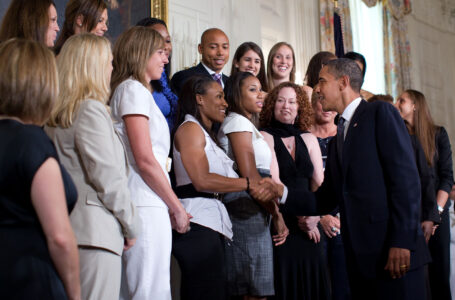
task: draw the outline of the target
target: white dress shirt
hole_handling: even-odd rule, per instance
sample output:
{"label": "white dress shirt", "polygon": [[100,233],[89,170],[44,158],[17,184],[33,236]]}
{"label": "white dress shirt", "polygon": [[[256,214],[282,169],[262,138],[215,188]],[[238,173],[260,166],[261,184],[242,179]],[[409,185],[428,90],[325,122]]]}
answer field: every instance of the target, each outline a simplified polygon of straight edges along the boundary
{"label": "white dress shirt", "polygon": [[345,121],[344,128],[344,134],[343,139],[345,139],[349,125],[353,115],[354,114],[362,99],[363,98],[359,97],[355,99],[346,107],[341,116]]}

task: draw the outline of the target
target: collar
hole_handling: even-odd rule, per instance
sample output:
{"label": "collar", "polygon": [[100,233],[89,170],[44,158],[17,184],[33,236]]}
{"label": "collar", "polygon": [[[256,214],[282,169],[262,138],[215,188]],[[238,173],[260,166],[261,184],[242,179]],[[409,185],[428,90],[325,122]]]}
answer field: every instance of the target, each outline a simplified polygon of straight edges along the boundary
{"label": "collar", "polygon": [[[216,72],[211,69],[207,66],[201,61],[201,63],[203,66],[208,72],[211,76],[216,73]],[[223,75],[222,71],[218,73],[221,75],[221,80]]]}
{"label": "collar", "polygon": [[359,97],[355,99],[346,107],[341,116],[346,122],[350,122],[351,119],[355,111],[359,105],[362,99],[363,98]]}

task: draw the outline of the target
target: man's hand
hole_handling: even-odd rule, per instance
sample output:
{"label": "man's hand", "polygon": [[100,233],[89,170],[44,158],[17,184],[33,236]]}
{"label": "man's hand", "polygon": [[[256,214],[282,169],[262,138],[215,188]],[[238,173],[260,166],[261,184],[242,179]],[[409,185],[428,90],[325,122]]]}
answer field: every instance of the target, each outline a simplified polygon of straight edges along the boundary
{"label": "man's hand", "polygon": [[409,270],[410,266],[410,250],[402,248],[391,247],[389,251],[389,255],[388,260],[384,269],[389,272],[393,279],[400,278],[405,275],[405,273]]}
{"label": "man's hand", "polygon": [[324,232],[325,233],[327,237],[331,238],[337,236],[337,235],[340,231],[340,221],[338,217],[335,217],[331,215],[326,215],[321,217],[320,222]]}

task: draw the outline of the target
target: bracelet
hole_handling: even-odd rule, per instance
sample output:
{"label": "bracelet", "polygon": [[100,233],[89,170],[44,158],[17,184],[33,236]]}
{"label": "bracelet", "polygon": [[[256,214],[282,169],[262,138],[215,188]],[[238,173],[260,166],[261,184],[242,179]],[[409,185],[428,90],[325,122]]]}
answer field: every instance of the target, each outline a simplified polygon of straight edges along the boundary
{"label": "bracelet", "polygon": [[250,184],[249,177],[245,177],[247,184],[246,192],[249,194],[250,192]]}

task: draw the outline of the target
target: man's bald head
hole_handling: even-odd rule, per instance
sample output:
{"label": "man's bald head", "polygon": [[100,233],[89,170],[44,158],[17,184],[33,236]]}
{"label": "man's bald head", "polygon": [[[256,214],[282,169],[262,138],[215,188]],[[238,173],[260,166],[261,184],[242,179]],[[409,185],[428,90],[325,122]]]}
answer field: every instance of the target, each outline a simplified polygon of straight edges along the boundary
{"label": "man's bald head", "polygon": [[218,35],[216,34],[224,35],[228,41],[229,42],[227,35],[220,29],[218,28],[209,28],[202,33],[201,38],[200,44],[203,44],[210,40],[212,37],[213,39],[213,35]]}
{"label": "man's bald head", "polygon": [[204,31],[201,37],[201,42],[198,46],[199,53],[202,55],[202,62],[208,67],[217,73],[221,72],[224,66],[227,62],[229,58],[229,40],[226,34],[221,30],[217,28],[211,28]]}

